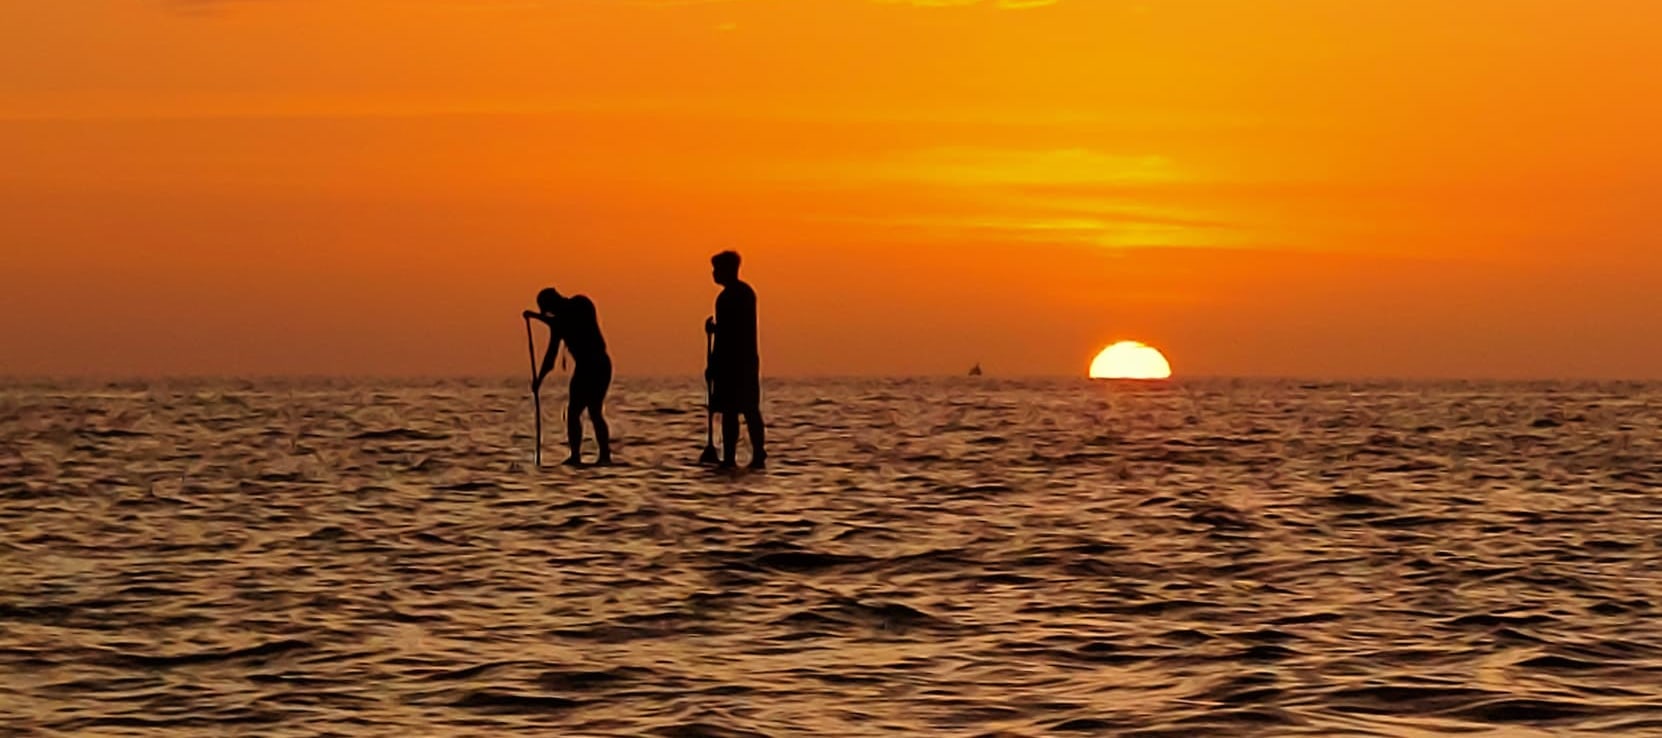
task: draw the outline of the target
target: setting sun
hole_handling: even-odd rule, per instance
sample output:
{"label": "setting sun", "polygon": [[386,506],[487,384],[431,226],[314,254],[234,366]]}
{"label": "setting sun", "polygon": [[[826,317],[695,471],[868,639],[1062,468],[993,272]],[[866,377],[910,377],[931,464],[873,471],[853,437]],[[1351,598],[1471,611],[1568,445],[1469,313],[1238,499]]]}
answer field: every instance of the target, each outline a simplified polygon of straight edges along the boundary
{"label": "setting sun", "polygon": [[1132,379],[1153,380],[1168,379],[1172,374],[1169,362],[1159,350],[1137,341],[1122,341],[1105,348],[1093,361],[1089,370],[1089,377],[1093,379]]}

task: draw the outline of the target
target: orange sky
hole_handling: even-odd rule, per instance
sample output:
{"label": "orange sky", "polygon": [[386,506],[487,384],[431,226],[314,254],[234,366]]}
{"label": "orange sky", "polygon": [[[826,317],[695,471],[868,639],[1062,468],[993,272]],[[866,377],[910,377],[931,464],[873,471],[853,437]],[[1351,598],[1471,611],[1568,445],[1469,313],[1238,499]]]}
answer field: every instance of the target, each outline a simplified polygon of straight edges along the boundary
{"label": "orange sky", "polygon": [[0,4],[0,375],[510,374],[526,370],[520,311],[545,283],[595,298],[621,374],[689,373],[701,366],[710,252],[738,247],[762,300],[764,367],[768,374],[958,374],[979,359],[992,374],[1082,374],[1094,350],[1120,337],[1165,348],[1180,375],[1661,377],[1662,237],[1662,4],[1649,0],[984,0],[56,0]]}

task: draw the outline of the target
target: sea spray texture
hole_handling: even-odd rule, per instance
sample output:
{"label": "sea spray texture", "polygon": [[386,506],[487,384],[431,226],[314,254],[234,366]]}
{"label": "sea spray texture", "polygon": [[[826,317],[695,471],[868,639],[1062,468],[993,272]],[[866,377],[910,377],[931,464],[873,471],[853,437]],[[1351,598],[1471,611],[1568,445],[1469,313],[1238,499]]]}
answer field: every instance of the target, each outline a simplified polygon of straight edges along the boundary
{"label": "sea spray texture", "polygon": [[1373,384],[1365,386],[1226,381],[1139,385],[961,380],[773,381],[766,387],[774,469],[732,478],[696,467],[705,429],[698,381],[620,381],[612,397],[620,468],[531,471],[531,406],[523,383],[215,383],[60,386],[16,383],[0,388],[0,735],[465,735],[538,727],[546,734],[750,736],[1170,734],[1662,733],[1662,447],[1662,388],[1644,385]]}

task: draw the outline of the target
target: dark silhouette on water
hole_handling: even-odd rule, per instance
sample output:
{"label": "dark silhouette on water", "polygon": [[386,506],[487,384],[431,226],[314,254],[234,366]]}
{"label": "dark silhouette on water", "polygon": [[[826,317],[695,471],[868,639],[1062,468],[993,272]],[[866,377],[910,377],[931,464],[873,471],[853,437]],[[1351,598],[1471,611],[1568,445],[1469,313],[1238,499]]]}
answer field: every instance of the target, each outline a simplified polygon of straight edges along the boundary
{"label": "dark silhouette on water", "polygon": [[968,376],[975,377],[983,376],[983,370],[981,365],[978,361],[968,372]]}
{"label": "dark silhouette on water", "polygon": [[715,339],[706,372],[706,380],[712,386],[711,411],[722,414],[722,468],[733,468],[735,464],[740,415],[744,415],[752,447],[751,468],[762,468],[766,461],[764,424],[760,409],[759,356],[757,328],[757,300],[754,290],[739,278],[740,256],[731,250],[712,256],[713,280],[724,288],[716,300],[715,318],[706,320],[706,332]]}
{"label": "dark silhouette on water", "polygon": [[539,396],[542,382],[553,369],[560,345],[564,342],[574,363],[570,384],[566,422],[570,456],[564,463],[568,465],[580,465],[583,434],[581,415],[586,411],[594,427],[598,450],[597,464],[610,464],[609,428],[603,414],[604,401],[613,375],[613,367],[598,322],[595,306],[587,296],[564,297],[551,287],[537,293],[538,311],[524,311],[524,318],[540,320],[549,326],[551,335],[541,367],[532,380],[532,393]]}

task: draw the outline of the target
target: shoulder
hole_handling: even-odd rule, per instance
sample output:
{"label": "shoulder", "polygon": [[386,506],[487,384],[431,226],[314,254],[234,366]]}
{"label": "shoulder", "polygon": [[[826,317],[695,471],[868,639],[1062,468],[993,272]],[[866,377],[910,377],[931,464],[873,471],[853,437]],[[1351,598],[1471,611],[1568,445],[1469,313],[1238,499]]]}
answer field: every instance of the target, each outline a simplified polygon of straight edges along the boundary
{"label": "shoulder", "polygon": [[718,307],[727,306],[736,309],[756,303],[756,295],[748,286],[741,283],[727,287],[718,295],[717,302]]}
{"label": "shoulder", "polygon": [[577,295],[569,298],[561,316],[564,323],[568,325],[584,324],[597,321],[597,313],[593,302],[587,296]]}

